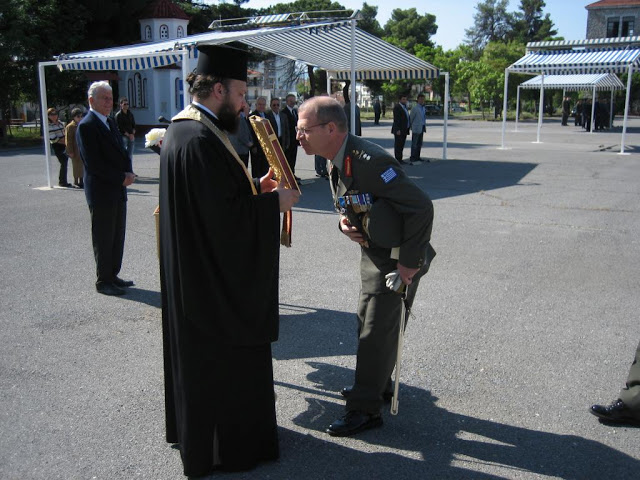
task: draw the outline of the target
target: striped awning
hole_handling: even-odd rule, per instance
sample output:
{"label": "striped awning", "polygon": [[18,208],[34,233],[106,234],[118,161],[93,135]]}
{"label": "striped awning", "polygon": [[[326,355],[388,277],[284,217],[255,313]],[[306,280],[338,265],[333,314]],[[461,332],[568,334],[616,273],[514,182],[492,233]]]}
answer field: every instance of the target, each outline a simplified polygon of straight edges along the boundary
{"label": "striped awning", "polygon": [[622,73],[628,70],[629,65],[636,67],[640,64],[640,47],[619,48],[609,47],[607,48],[595,48],[573,49],[530,51],[523,57],[509,67],[508,71],[515,73],[575,74],[612,73]]}
{"label": "striped awning", "polygon": [[[263,50],[321,68],[335,73],[337,78],[343,80],[350,78],[351,64],[351,27],[347,21],[338,24],[313,27],[307,30],[291,29],[281,32],[276,35],[260,35],[243,40],[244,43]],[[355,67],[357,80],[425,79],[438,77],[439,72],[436,67],[362,30],[355,28]]]}
{"label": "striped awning", "polygon": [[[154,68],[174,64],[180,61],[182,52],[187,51],[190,57],[197,57],[196,45],[209,44],[220,44],[238,41],[259,49],[333,72],[338,79],[350,79],[351,63],[351,28],[350,21],[341,20],[282,27],[265,27],[255,30],[229,31],[214,31],[171,40],[86,52],[61,55],[56,58],[59,68],[67,70],[136,70]],[[357,80],[372,79],[388,80],[393,79],[423,79],[434,78],[439,75],[438,69],[432,65],[376,37],[356,28],[355,33],[355,65]]]}
{"label": "striped awning", "polygon": [[544,81],[540,75],[520,84],[520,88],[529,89],[540,89],[542,84],[544,84],[544,89],[563,89],[569,91],[594,90],[593,88],[599,91],[603,90],[607,91],[614,90],[624,90],[625,86],[615,74],[609,74],[604,73],[600,74],[557,75],[544,75]]}

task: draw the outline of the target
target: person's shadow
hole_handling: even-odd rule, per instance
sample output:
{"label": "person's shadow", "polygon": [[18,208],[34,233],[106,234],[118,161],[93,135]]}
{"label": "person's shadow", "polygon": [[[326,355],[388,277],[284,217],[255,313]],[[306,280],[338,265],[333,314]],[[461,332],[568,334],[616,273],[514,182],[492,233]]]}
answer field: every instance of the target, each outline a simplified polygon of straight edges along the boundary
{"label": "person's shadow", "polygon": [[[357,472],[357,478],[397,478],[418,479],[426,478],[445,479],[531,478],[531,474],[566,479],[636,479],[640,466],[640,461],[603,444],[574,435],[565,435],[539,431],[472,417],[448,411],[436,405],[437,399],[427,390],[401,384],[399,396],[399,413],[396,417],[390,415],[386,406],[383,412],[385,426],[361,433],[352,439],[373,445],[387,453],[369,453],[360,445],[357,450],[340,445],[343,441],[327,437],[327,441],[285,430],[281,436],[282,450],[286,453],[288,442],[295,442],[296,451],[285,454],[300,467],[294,469],[307,480],[318,478],[356,478],[352,475]],[[307,397],[308,409],[293,419],[295,425],[322,433],[332,421],[344,414],[344,404],[338,392],[340,388],[351,383],[354,374],[351,370],[321,362],[308,362],[315,370],[306,377],[315,384],[316,391],[276,381],[280,386],[314,393],[314,397]],[[318,394],[327,396],[326,400],[317,399]]]}

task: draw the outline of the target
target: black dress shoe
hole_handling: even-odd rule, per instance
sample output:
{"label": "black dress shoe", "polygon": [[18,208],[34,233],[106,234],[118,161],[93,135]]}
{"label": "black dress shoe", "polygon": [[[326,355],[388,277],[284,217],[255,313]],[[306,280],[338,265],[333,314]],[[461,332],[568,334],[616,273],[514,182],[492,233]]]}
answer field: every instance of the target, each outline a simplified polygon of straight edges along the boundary
{"label": "black dress shoe", "polygon": [[114,285],[118,287],[129,287],[134,286],[134,282],[133,281],[120,279],[119,277],[116,277],[113,282]]}
{"label": "black dress shoe", "polygon": [[603,421],[640,426],[640,419],[634,416],[629,408],[619,399],[607,406],[601,405],[595,405],[591,406],[589,411]]}
{"label": "black dress shoe", "polygon": [[[393,397],[393,391],[384,391],[382,395],[385,403],[390,403]],[[352,392],[354,386],[349,386],[343,388],[340,393],[347,399]]]}
{"label": "black dress shoe", "polygon": [[380,414],[370,414],[359,411],[350,411],[343,417],[333,422],[325,431],[332,436],[350,436],[365,430],[382,426],[383,422],[382,418]]}
{"label": "black dress shoe", "polygon": [[124,295],[126,291],[111,283],[103,283],[105,282],[98,284],[97,283],[96,288],[97,292],[106,295],[113,296]]}

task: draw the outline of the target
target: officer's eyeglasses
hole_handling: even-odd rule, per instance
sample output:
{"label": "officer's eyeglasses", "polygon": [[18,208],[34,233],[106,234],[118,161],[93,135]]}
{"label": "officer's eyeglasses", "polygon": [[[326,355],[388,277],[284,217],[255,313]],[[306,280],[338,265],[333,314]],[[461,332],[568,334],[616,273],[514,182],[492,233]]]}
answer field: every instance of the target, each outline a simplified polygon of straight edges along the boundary
{"label": "officer's eyeglasses", "polygon": [[309,127],[305,127],[301,128],[295,127],[295,131],[299,134],[305,136],[309,133],[310,129],[314,128],[318,126],[323,126],[329,123],[330,122],[323,122],[325,123],[320,123]]}

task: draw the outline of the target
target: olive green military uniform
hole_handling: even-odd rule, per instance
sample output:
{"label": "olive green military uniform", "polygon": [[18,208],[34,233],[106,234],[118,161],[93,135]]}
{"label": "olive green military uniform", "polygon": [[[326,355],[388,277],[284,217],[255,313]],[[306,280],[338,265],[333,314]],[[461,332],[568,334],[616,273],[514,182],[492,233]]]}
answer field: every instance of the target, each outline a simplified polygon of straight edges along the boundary
{"label": "olive green military uniform", "polygon": [[619,397],[636,418],[640,419],[640,343],[637,348],[634,361],[630,369],[626,383],[626,387],[621,390]]}
{"label": "olive green military uniform", "polygon": [[[369,237],[368,245],[361,248],[361,289],[357,313],[359,338],[355,379],[353,389],[347,400],[347,411],[356,410],[371,414],[378,414],[383,404],[382,395],[388,385],[396,361],[398,333],[402,310],[402,297],[387,288],[385,275],[395,270],[398,262],[409,268],[420,268],[407,292],[407,307],[411,307],[421,277],[428,269],[435,252],[429,243],[431,234],[433,218],[433,205],[429,198],[406,174],[396,159],[377,145],[350,134],[333,161],[330,174],[331,186],[336,208],[348,217],[351,224],[362,231],[362,213],[354,213],[353,209],[344,207],[345,196],[364,204],[363,193],[374,205],[377,200],[385,199],[401,219],[389,222],[389,228],[401,228],[399,251],[396,259],[392,258],[392,249],[378,246]],[[366,210],[366,206],[362,208],[358,206],[357,211]]]}

